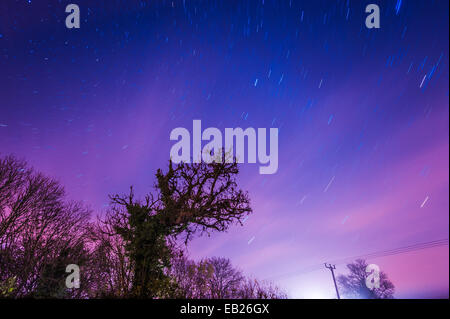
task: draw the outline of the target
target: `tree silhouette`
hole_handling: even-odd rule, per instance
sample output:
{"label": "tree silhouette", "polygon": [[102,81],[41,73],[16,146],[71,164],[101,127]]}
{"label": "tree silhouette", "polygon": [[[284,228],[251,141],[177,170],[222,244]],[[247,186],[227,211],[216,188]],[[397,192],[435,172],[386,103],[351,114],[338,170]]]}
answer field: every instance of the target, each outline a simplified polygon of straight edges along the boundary
{"label": "tree silhouette", "polygon": [[[95,223],[89,220],[90,212],[82,204],[65,200],[64,190],[60,183],[28,167],[27,163],[12,156],[0,158],[0,298],[256,298],[286,298],[285,294],[272,285],[247,278],[225,258],[212,257],[195,262],[184,257],[182,248],[196,235],[209,234],[216,231],[226,231],[232,223],[242,224],[242,219],[251,212],[248,194],[237,188],[236,179],[238,173],[237,162],[228,163],[223,155],[222,162],[174,165],[170,161],[167,172],[157,170],[155,190],[142,201],[136,199],[132,188],[127,196],[110,196],[112,205],[106,216]],[[81,289],[68,289],[65,285],[66,274],[65,269],[68,264],[77,264],[81,270]]]}
{"label": "tree silhouette", "polygon": [[246,278],[241,271],[234,267],[229,259],[221,257],[206,258],[197,262],[187,259],[183,254],[179,254],[172,262],[170,271],[170,275],[175,281],[177,288],[174,298],[202,299],[282,299],[287,297],[286,294],[277,287],[270,284],[253,279]]}
{"label": "tree silhouette", "polygon": [[213,299],[236,298],[237,292],[245,278],[240,271],[233,267],[230,260],[226,258],[215,257],[203,259],[197,263],[182,256],[173,260],[170,274],[175,280],[178,290],[177,298],[202,299],[206,298]]}
{"label": "tree silhouette", "polygon": [[144,298],[163,297],[172,292],[174,286],[172,280],[165,272],[170,266],[175,239],[181,238],[185,244],[195,235],[209,234],[214,231],[225,231],[233,223],[241,223],[242,218],[251,212],[248,195],[241,190],[237,188],[236,177],[238,170],[236,161],[228,163],[223,154],[220,161],[211,163],[186,164],[182,163],[174,167],[170,160],[167,173],[159,169],[156,174],[155,192],[146,196],[144,201],[136,200],[132,188],[128,195],[124,196],[115,195],[111,197],[112,207],[103,223],[103,232],[111,236],[119,236],[123,240],[128,260],[128,268],[132,274],[130,296],[137,298]]}
{"label": "tree silhouette", "polygon": [[[0,157],[0,287],[6,283],[9,297],[67,297],[76,296],[82,290],[68,291],[64,286],[64,279],[66,264],[77,263],[81,268],[88,259],[86,244],[86,232],[90,212],[80,203],[66,201],[64,189],[60,183],[30,168],[25,161],[19,160],[13,156]],[[55,281],[63,285],[55,286]]]}
{"label": "tree silhouette", "polygon": [[211,298],[218,299],[223,299],[230,298],[234,297],[239,289],[240,285],[244,280],[242,273],[233,267],[230,260],[226,258],[214,257],[209,259],[209,263],[212,267],[213,271],[210,281],[211,294]]}
{"label": "tree silhouette", "polygon": [[346,298],[369,299],[390,299],[394,298],[394,294],[395,288],[393,283],[389,280],[387,275],[382,271],[379,273],[380,277],[379,288],[369,289],[366,284],[366,279],[368,275],[366,269],[368,265],[366,261],[362,259],[358,259],[353,263],[348,264],[347,267],[350,273],[347,275],[339,275],[337,279],[341,292]]}

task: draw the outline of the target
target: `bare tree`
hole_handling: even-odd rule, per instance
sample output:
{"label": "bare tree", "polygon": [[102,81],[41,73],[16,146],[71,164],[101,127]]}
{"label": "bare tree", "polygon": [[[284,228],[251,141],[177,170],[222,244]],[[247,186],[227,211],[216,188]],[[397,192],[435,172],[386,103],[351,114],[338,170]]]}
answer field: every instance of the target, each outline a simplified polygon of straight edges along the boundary
{"label": "bare tree", "polygon": [[170,275],[175,281],[178,287],[176,298],[201,299],[283,299],[288,297],[282,290],[270,283],[247,278],[239,270],[234,267],[229,259],[220,257],[215,257],[203,259],[197,262],[187,259],[182,253],[173,260]]}
{"label": "bare tree", "polygon": [[[55,180],[35,171],[23,161],[11,156],[0,158],[0,297],[69,298],[152,298],[276,298],[280,296],[277,289],[246,278],[225,258],[207,258],[198,262],[190,261],[181,253],[183,247],[196,234],[209,234],[213,231],[225,231],[233,223],[241,223],[241,219],[251,212],[248,195],[237,188],[235,179],[238,171],[236,162],[228,163],[225,158],[219,163],[186,165],[181,164],[174,167],[170,161],[167,173],[158,170],[155,191],[142,201],[136,200],[132,188],[128,196],[111,196],[112,207],[105,218],[93,223],[89,221],[90,212],[81,203],[66,201],[63,187]],[[65,287],[65,269],[68,264],[77,264],[81,269],[81,289],[70,290]]]}
{"label": "bare tree", "polygon": [[270,282],[262,281],[255,279],[246,279],[241,285],[239,290],[237,294],[237,298],[248,299],[286,299],[287,295],[284,291]]}
{"label": "bare tree", "polygon": [[182,255],[180,255],[172,261],[172,265],[170,275],[176,282],[178,289],[178,294],[174,297],[193,299],[214,299],[235,298],[242,282],[244,281],[244,277],[241,272],[233,267],[229,259],[216,257],[202,259],[198,263],[188,259]]}
{"label": "bare tree", "polygon": [[64,297],[77,292],[70,292],[64,286],[65,265],[74,263],[82,266],[87,259],[85,243],[85,229],[88,224],[89,212],[84,206],[79,203],[66,201],[63,187],[56,181],[39,173],[28,167],[25,161],[19,160],[12,156],[0,157],[0,282],[15,282],[8,296],[17,297],[31,296],[42,297]]}
{"label": "bare tree", "polygon": [[209,280],[210,284],[210,294],[211,298],[216,299],[221,299],[234,298],[239,290],[240,284],[244,281],[244,277],[241,272],[233,267],[230,260],[226,258],[213,257],[208,260],[213,269],[212,275]]}
{"label": "bare tree", "polygon": [[365,299],[390,299],[394,298],[395,286],[388,278],[387,274],[382,271],[379,273],[380,277],[379,288],[369,289],[366,284],[366,279],[369,274],[365,272],[368,265],[366,261],[362,259],[357,259],[356,261],[347,265],[349,271],[349,275],[339,275],[337,279],[338,283],[343,295],[348,298]]}
{"label": "bare tree", "polygon": [[171,262],[171,266],[167,273],[174,280],[176,287],[174,293],[173,298],[194,299],[204,299],[209,298],[210,294],[209,280],[211,279],[214,270],[211,264],[206,259],[199,262],[196,262],[185,257],[184,252],[177,252],[174,256]]}
{"label": "bare tree", "polygon": [[131,288],[131,281],[132,275],[131,273],[129,259],[126,254],[125,245],[120,235],[110,236],[106,234],[101,223],[90,226],[89,233],[89,237],[88,241],[90,248],[90,261],[85,267],[84,276],[84,281],[86,284],[83,288],[86,294],[90,298],[123,298],[129,296]]}

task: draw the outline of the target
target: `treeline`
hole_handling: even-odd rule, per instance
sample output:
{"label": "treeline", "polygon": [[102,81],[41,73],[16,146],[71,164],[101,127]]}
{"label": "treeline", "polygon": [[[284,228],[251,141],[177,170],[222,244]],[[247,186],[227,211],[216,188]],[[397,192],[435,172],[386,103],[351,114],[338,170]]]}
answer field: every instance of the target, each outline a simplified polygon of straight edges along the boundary
{"label": "treeline", "polygon": [[[68,201],[63,188],[59,182],[30,168],[27,163],[12,156],[0,157],[0,298],[286,298],[286,294],[271,284],[247,278],[225,258],[206,258],[197,262],[188,259],[184,253],[186,246],[193,237],[227,230],[230,225],[242,223],[243,218],[251,212],[249,195],[237,187],[236,180],[238,168],[236,163],[226,163],[224,155],[219,163],[181,164],[174,166],[170,161],[167,171],[157,170],[154,191],[142,200],[136,199],[132,190],[126,195],[110,195],[111,206],[106,215],[94,220],[92,212],[80,202]],[[68,289],[66,285],[66,266],[75,263],[80,269],[80,287]]]}

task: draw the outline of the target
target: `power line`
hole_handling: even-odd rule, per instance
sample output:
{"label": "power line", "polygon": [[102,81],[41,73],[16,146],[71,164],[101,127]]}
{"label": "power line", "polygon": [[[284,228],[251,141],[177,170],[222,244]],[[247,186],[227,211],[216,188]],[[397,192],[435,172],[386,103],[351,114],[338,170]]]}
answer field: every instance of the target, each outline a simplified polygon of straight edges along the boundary
{"label": "power line", "polygon": [[412,251],[420,250],[439,246],[448,245],[449,239],[443,239],[427,242],[419,243],[415,244],[387,250],[375,252],[367,254],[339,259],[332,262],[339,264],[344,262],[349,259],[368,258],[375,258],[394,255]]}
{"label": "power line", "polygon": [[[360,259],[362,258],[367,259],[371,259],[400,254],[420,250],[442,246],[449,244],[449,238],[419,243],[414,244],[391,249],[374,252],[366,254],[348,257],[338,259],[331,261],[334,265],[339,264],[345,263],[346,261]],[[291,275],[306,273],[314,271],[319,269],[323,267],[323,264],[319,264],[315,265],[309,266],[297,271],[269,277],[265,279],[272,279],[279,278]]]}
{"label": "power line", "polygon": [[338,288],[335,277],[334,270],[336,269],[335,265],[333,265],[325,263],[325,268],[329,269],[331,271],[332,277],[336,291],[337,297],[337,299],[340,299],[340,296]]}

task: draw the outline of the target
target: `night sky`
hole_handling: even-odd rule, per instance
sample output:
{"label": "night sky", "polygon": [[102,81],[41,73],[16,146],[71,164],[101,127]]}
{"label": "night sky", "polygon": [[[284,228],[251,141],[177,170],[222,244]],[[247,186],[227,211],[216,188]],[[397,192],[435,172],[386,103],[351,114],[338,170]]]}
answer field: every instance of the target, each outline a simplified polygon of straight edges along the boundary
{"label": "night sky", "polygon": [[[292,298],[335,298],[330,272],[321,263],[447,238],[449,231],[449,1],[390,0],[302,1],[298,0],[196,1],[69,1],[1,0],[0,8],[0,155],[12,153],[26,160],[37,169],[61,181],[70,199],[85,201],[98,215],[107,210],[108,194],[125,193],[132,184],[140,197],[152,190],[156,168],[167,168],[170,149],[174,142],[169,140],[171,129],[184,127],[191,131],[193,119],[201,119],[203,127],[279,128],[279,166],[276,175],[259,175],[258,164],[242,164],[238,185],[249,192],[254,213],[240,226],[232,227],[229,232],[194,240],[189,246],[190,257],[225,256],[246,273],[261,279],[269,279],[287,290]],[[396,297],[449,297],[449,251],[448,242],[444,245],[368,259],[385,271],[396,286]],[[365,5],[377,3],[381,10],[381,29],[366,29]],[[81,29],[67,29],[65,7],[70,3],[78,4],[81,11]],[[336,262],[336,273],[345,273],[345,262]]]}

